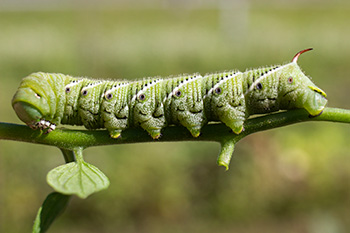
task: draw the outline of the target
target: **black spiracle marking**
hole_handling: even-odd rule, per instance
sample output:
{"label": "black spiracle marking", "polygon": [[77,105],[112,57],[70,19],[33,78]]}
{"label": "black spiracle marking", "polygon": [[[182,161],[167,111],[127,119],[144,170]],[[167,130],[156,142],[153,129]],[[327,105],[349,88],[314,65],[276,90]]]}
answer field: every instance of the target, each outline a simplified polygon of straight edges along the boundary
{"label": "black spiracle marking", "polygon": [[85,96],[89,93],[88,92],[87,90],[83,90],[82,93],[83,96]]}
{"label": "black spiracle marking", "polygon": [[260,82],[256,84],[256,88],[257,90],[261,90],[263,87],[263,86]]}
{"label": "black spiracle marking", "polygon": [[222,89],[219,87],[218,86],[215,90],[216,95],[217,94],[221,94],[222,93]]}
{"label": "black spiracle marking", "polygon": [[181,97],[182,93],[180,90],[177,90],[175,93],[176,98],[177,97]]}

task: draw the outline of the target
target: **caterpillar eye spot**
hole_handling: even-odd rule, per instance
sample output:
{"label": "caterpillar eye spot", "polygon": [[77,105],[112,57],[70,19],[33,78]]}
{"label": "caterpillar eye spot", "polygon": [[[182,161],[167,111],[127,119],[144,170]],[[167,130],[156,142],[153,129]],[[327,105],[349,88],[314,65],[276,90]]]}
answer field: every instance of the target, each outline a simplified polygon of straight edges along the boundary
{"label": "caterpillar eye spot", "polygon": [[176,98],[177,97],[180,97],[182,94],[180,90],[177,90],[175,93]]}
{"label": "caterpillar eye spot", "polygon": [[83,90],[82,93],[83,96],[86,96],[88,92],[86,91],[88,90]]}
{"label": "caterpillar eye spot", "polygon": [[35,93],[35,97],[39,99],[42,97],[37,93]]}
{"label": "caterpillar eye spot", "polygon": [[66,87],[65,92],[68,93],[71,91],[70,87]]}
{"label": "caterpillar eye spot", "polygon": [[257,83],[256,88],[257,90],[261,90],[263,87],[264,86],[260,83]]}
{"label": "caterpillar eye spot", "polygon": [[221,94],[222,93],[222,89],[219,87],[218,86],[215,90],[216,95],[217,94]]}
{"label": "caterpillar eye spot", "polygon": [[288,83],[292,84],[293,82],[293,77],[289,77],[288,79]]}
{"label": "caterpillar eye spot", "polygon": [[146,99],[146,98],[145,94],[140,94],[138,97],[139,100],[142,101]]}

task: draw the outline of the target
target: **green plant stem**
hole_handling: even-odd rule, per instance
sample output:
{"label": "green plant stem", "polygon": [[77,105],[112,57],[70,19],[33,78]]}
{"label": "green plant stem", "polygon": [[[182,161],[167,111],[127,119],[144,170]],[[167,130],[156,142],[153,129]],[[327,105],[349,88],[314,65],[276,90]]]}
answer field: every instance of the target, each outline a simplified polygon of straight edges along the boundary
{"label": "green plant stem", "polygon": [[87,148],[87,147],[105,145],[133,143],[150,142],[188,141],[215,141],[221,143],[228,140],[235,140],[235,142],[248,135],[260,131],[267,130],[301,122],[312,121],[327,121],[343,123],[350,123],[350,110],[334,108],[325,108],[324,112],[320,116],[314,117],[309,117],[308,113],[302,109],[293,110],[266,115],[248,119],[245,124],[245,129],[241,134],[237,135],[233,134],[230,129],[221,123],[211,124],[203,127],[201,136],[197,138],[193,138],[189,132],[184,127],[178,126],[171,126],[164,129],[162,137],[158,140],[154,140],[143,130],[139,128],[134,128],[123,131],[121,138],[117,139],[110,138],[107,130],[96,130],[92,131],[84,130],[57,129],[49,134],[43,134],[39,131],[34,131],[27,126],[7,123],[0,123],[0,139],[19,141],[55,146],[62,149],[71,150],[78,147]]}

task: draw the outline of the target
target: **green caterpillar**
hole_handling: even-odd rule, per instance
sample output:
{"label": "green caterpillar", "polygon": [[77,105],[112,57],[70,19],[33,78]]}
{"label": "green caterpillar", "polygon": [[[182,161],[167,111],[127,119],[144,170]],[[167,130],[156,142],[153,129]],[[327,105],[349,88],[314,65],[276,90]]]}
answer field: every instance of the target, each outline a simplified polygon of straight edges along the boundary
{"label": "green caterpillar", "polygon": [[199,74],[185,75],[164,79],[159,77],[145,79],[138,81],[107,81],[76,78],[64,74],[35,73],[23,79],[18,90],[11,101],[17,116],[31,128],[42,130],[47,133],[53,131],[58,124],[83,125],[88,129],[106,128],[113,139],[121,136],[122,131],[130,127],[141,127],[148,132],[153,139],[158,139],[164,127],[174,124],[186,127],[194,137],[199,137],[202,126],[212,121],[220,121],[226,124],[234,133],[239,134],[244,128],[244,122],[251,115],[298,108],[304,108],[313,116],[320,114],[327,104],[326,94],[313,83],[301,70],[297,63],[298,57],[303,53],[312,49],[305,49],[296,54],[291,63],[249,70],[244,72],[234,71],[208,74],[203,77]]}

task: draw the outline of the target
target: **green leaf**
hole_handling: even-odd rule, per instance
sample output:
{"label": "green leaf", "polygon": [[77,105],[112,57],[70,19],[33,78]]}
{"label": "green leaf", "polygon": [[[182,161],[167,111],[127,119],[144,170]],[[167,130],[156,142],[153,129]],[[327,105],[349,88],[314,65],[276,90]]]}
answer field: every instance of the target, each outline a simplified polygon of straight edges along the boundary
{"label": "green leaf", "polygon": [[61,194],[56,192],[52,192],[54,193],[49,194],[43,203],[38,212],[34,223],[32,232],[35,233],[43,233],[47,231],[49,227],[56,218],[57,217],[63,212],[67,205],[70,198],[70,196]]}
{"label": "green leaf", "polygon": [[65,164],[53,169],[49,172],[47,176],[47,180],[48,184],[58,192],[69,195],[74,194],[81,198],[85,198],[94,193],[107,188],[109,185],[109,179],[96,167],[84,161],[82,157],[82,149],[78,147],[74,152],[76,156],[76,161]]}

